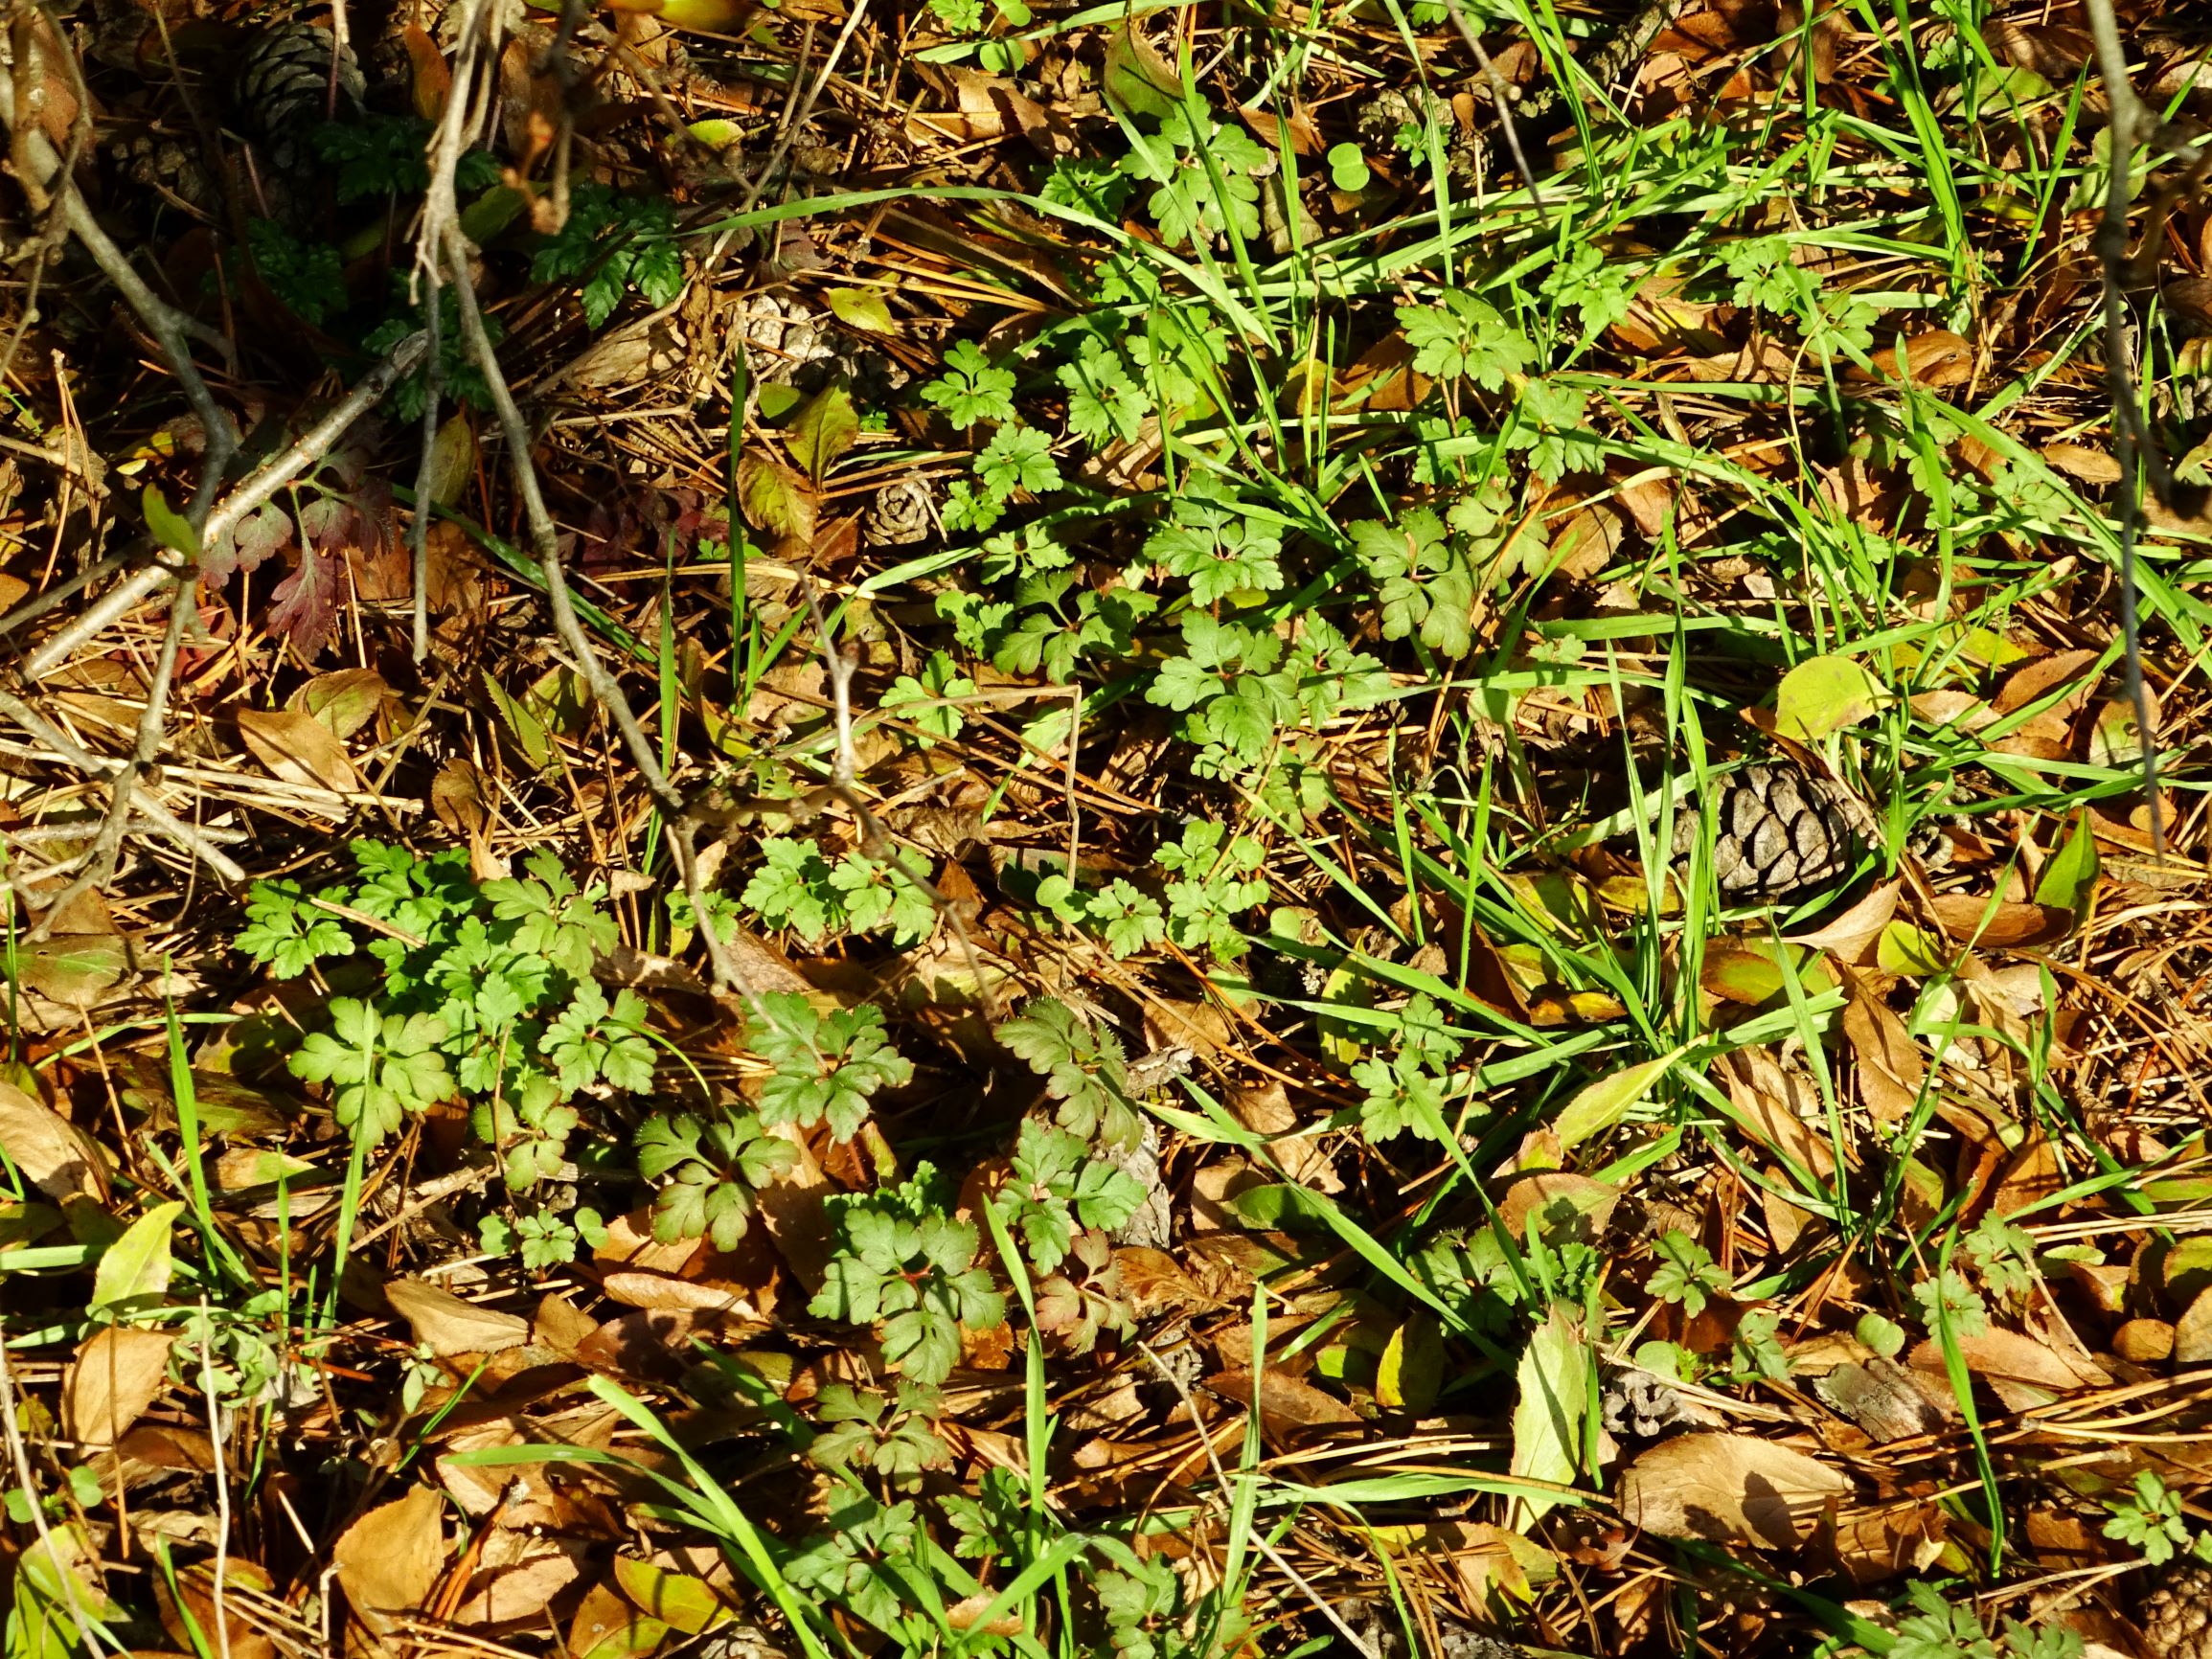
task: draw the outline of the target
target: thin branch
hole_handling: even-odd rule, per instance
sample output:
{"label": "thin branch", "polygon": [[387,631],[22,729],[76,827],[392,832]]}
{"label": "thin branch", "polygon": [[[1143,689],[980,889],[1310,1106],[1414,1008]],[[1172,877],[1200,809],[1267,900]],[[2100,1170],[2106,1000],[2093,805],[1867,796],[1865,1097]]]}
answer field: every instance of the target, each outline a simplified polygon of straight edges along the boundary
{"label": "thin branch", "polygon": [[[142,784],[134,782],[128,790],[135,807],[164,835],[203,862],[224,881],[236,883],[245,880],[245,872],[208,838],[208,834],[173,817]],[[90,754],[64,735],[20,698],[0,689],[0,710],[65,763],[97,778],[114,779],[129,764]]]}
{"label": "thin branch", "polygon": [[756,206],[776,171],[788,155],[833,74],[842,56],[867,11],[867,0],[853,0],[847,18],[803,100],[793,108],[787,106],[788,123],[751,183],[737,211],[740,216]]}
{"label": "thin branch", "polygon": [[2138,374],[2132,323],[2127,315],[2123,288],[2128,266],[2130,185],[2135,148],[2147,116],[2133,89],[2110,0],[2086,0],[2110,120],[2108,135],[2109,180],[2102,222],[2095,240],[2103,276],[2103,352],[2113,414],[2114,449],[2121,475],[2116,493],[2120,547],[2120,596],[2126,691],[2137,725],[2143,781],[2154,855],[2163,857],[2165,845],[2156,755],[2157,740],[2142,670],[2136,560],[2141,473],[2147,467],[2155,490],[2164,499],[2168,481],[2137,397]]}
{"label": "thin branch", "polygon": [[1539,226],[1550,216],[1536,175],[1523,149],[1513,104],[1513,88],[1503,80],[1466,15],[1460,0],[1446,0],[1446,7],[1454,27],[1478,62],[1498,112],[1501,130],[1535,209]]}
{"label": "thin branch", "polygon": [[425,362],[421,450],[414,491],[414,506],[409,530],[412,621],[412,659],[418,666],[427,660],[429,646],[427,588],[428,562],[427,533],[434,507],[434,488],[440,406],[444,378],[441,295],[433,289],[425,312]]}
{"label": "thin branch", "polygon": [[[362,378],[352,391],[294,442],[241,484],[206,516],[201,532],[203,544],[218,540],[330,451],[349,428],[381,398],[390,386],[418,361],[426,346],[427,334],[420,330],[406,338]],[[26,659],[24,672],[34,680],[51,672],[88,641],[185,572],[185,560],[166,553],[108,592]]]}

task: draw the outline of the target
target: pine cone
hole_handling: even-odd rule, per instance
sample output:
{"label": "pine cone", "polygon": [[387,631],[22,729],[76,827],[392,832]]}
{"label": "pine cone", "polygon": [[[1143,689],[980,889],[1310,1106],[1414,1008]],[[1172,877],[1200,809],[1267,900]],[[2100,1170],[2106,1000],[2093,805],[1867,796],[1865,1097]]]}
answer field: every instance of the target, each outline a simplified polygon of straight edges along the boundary
{"label": "pine cone", "polygon": [[[1847,817],[1825,784],[1792,764],[1761,763],[1717,781],[1716,784],[1714,867],[1719,889],[1724,898],[1756,900],[1777,898],[1839,881],[1851,873],[1860,847]],[[1672,850],[1677,859],[1686,859],[1697,847],[1701,831],[1699,808],[1689,805],[1676,813]]]}
{"label": "pine cone", "polygon": [[925,480],[910,479],[894,483],[881,489],[862,514],[859,530],[870,545],[880,547],[906,547],[928,540],[936,531],[938,491]]}
{"label": "pine cone", "polygon": [[2212,1565],[2186,1558],[2168,1568],[2143,1604],[2136,1621],[2145,1638],[2145,1649],[2150,1659],[2212,1659]]}
{"label": "pine cone", "polygon": [[[281,171],[297,171],[313,163],[307,136],[331,115],[330,96],[334,38],[331,32],[297,19],[261,32],[246,49],[234,93],[242,125],[264,142],[269,158]],[[365,80],[350,48],[337,56],[337,110],[342,117],[360,113],[365,94]]]}

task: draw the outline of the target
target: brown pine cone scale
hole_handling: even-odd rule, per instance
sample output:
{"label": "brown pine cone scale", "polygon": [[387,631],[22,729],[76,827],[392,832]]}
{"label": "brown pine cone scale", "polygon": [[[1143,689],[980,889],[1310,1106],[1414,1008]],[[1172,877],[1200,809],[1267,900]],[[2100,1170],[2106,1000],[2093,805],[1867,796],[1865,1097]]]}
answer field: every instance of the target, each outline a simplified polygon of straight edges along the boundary
{"label": "brown pine cone scale", "polygon": [[[1795,765],[1766,761],[1715,781],[1713,861],[1717,883],[1723,898],[1754,900],[1777,898],[1842,881],[1854,868],[1861,846],[1842,809],[1823,783]],[[1699,807],[1686,805],[1676,815],[1672,849],[1677,860],[1689,858],[1702,834]]]}
{"label": "brown pine cone scale", "polygon": [[2135,1617],[2144,1637],[2147,1659],[2212,1659],[2212,1564],[2185,1558],[2171,1565],[2155,1584]]}

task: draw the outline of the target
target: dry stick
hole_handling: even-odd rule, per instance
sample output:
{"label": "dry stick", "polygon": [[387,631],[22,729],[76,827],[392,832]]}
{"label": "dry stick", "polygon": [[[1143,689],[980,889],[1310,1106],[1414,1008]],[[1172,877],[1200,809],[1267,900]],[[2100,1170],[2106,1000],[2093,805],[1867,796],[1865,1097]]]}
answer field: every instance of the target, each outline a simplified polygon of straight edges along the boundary
{"label": "dry stick", "polygon": [[711,918],[696,855],[696,831],[683,797],[661,768],[649,739],[611,673],[607,670],[574,608],[560,557],[555,526],[545,504],[530,452],[529,434],[484,327],[467,269],[467,243],[456,223],[446,229],[447,256],[466,344],[488,386],[509,452],[509,462],[522,503],[532,551],[540,568],[556,630],[578,664],[596,700],[605,709],[667,822],[697,931],[707,949],[718,986],[740,987],[743,978]]}
{"label": "dry stick", "polygon": [[132,757],[111,780],[109,810],[78,875],[46,910],[45,916],[28,936],[33,943],[43,942],[76,898],[105,882],[113,875],[135,799],[136,784],[155,760],[165,734],[170,693],[186,623],[194,608],[173,586],[162,648],[145,696]]}
{"label": "dry stick", "polygon": [[754,209],[777,170],[789,153],[867,11],[867,0],[854,0],[848,16],[803,100],[789,112],[790,120],[741,199],[736,213],[741,216]]}
{"label": "dry stick", "polygon": [[[258,510],[314,463],[323,458],[351,426],[379,399],[398,377],[413,367],[424,349],[427,335],[421,330],[404,340],[315,424],[241,484],[204,518],[202,544],[226,535],[245,514]],[[26,660],[25,673],[34,680],[50,672],[89,640],[150,596],[160,585],[176,580],[188,566],[171,554],[168,560],[144,567],[98,601]]]}
{"label": "dry stick", "polygon": [[429,646],[427,608],[427,530],[432,516],[440,402],[443,387],[442,297],[434,288],[424,313],[426,345],[422,446],[417,472],[409,532],[412,616],[412,660],[419,666],[427,660]]}
{"label": "dry stick", "polygon": [[[213,1584],[213,1617],[217,1629],[219,1659],[233,1659],[225,1605],[231,1506],[227,1476],[227,1437],[217,1394],[212,1360],[212,1343],[203,1335],[200,1347],[202,1391],[207,1403],[213,1453],[213,1476],[217,1512],[217,1525]],[[203,1332],[210,1329],[209,1307],[204,1292],[201,1301]]]}
{"label": "dry stick", "polygon": [[423,419],[410,534],[413,660],[420,666],[428,655],[427,585],[427,532],[433,510],[432,494],[438,419],[445,376],[441,268],[436,254],[447,228],[459,221],[454,171],[479,113],[470,108],[481,52],[483,0],[472,0],[462,24],[454,70],[426,157],[429,180],[412,276],[415,296],[423,308],[427,335]]}
{"label": "dry stick", "polygon": [[[68,764],[96,777],[112,778],[128,764],[96,756],[79,746],[18,697],[0,689],[0,710]],[[171,840],[202,861],[221,878],[234,883],[245,879],[245,872],[209,841],[200,830],[176,819],[140,784],[133,784],[129,790],[136,807]]]}
{"label": "dry stick", "polygon": [[2151,717],[2140,655],[2136,558],[2138,468],[2146,461],[2156,493],[2166,496],[2164,470],[2136,398],[2137,374],[2132,333],[2125,313],[2122,284],[2128,255],[2129,185],[2134,148],[2146,118],[2128,73],[2127,56],[2109,0],[2086,0],[2109,109],[2109,181],[2103,218],[2096,239],[2103,279],[2104,356],[2112,406],[2115,455],[2121,473],[2117,499],[2120,539],[2121,617],[2125,657],[2125,685],[2140,737],[2143,780],[2155,858],[2165,855],[2163,817],[2158,788],[2155,734]]}
{"label": "dry stick", "polygon": [[85,570],[33,596],[0,617],[0,637],[14,632],[65,602],[82,589],[106,579],[133,561],[135,554],[117,553],[105,556]]}
{"label": "dry stick", "polygon": [[[51,200],[43,204],[32,203],[43,213],[44,222],[36,239],[19,321],[0,354],[0,380],[4,380],[31,326],[38,319],[37,302],[47,264],[57,257],[68,234],[61,201]],[[73,54],[67,54],[72,71],[77,110],[71,128],[68,148],[60,160],[59,176],[72,179],[92,132],[93,102]],[[55,18],[42,7],[36,10],[57,41],[65,38]]]}
{"label": "dry stick", "polygon": [[203,505],[237,445],[236,436],[216,404],[192,357],[188,337],[202,339],[235,365],[236,352],[230,341],[167,304],[152,292],[84,204],[60,155],[34,120],[19,125],[12,76],[0,75],[0,123],[9,128],[15,157],[38,176],[22,181],[58,199],[63,219],[162,347],[205,434],[207,448],[198,501]]}
{"label": "dry stick", "polygon": [[1460,0],[1446,0],[1447,10],[1455,28],[1480,66],[1497,108],[1502,131],[1510,151],[1527,188],[1540,226],[1549,216],[1537,178],[1522,148],[1511,97],[1512,90],[1499,74],[1463,11]]}

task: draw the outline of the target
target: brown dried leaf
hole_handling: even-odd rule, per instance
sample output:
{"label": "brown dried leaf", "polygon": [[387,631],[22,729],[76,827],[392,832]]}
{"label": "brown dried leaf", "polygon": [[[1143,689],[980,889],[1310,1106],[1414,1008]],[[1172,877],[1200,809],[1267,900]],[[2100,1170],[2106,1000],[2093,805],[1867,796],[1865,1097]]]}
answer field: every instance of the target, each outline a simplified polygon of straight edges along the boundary
{"label": "brown dried leaf", "polygon": [[0,1149],[24,1176],[57,1201],[80,1196],[104,1205],[109,1188],[104,1159],[99,1148],[72,1124],[11,1083],[0,1081]]}
{"label": "brown dried leaf", "polygon": [[1827,1504],[1852,1491],[1848,1477],[1805,1453],[1751,1435],[1692,1432],[1659,1443],[1640,1455],[1619,1479],[1618,1501],[1623,1516],[1639,1529],[1669,1536],[1784,1550],[1794,1548],[1811,1536]]}
{"label": "brown dried leaf", "polygon": [[467,1593],[451,1613],[452,1622],[462,1625],[502,1625],[537,1616],[557,1593],[579,1577],[589,1543],[580,1539],[536,1537],[520,1531],[496,1526],[487,1539]]}
{"label": "brown dried leaf", "polygon": [[1819,1179],[1834,1173],[1836,1153],[1831,1140],[1812,1127],[1826,1117],[1813,1079],[1794,1069],[1786,1069],[1764,1048],[1748,1047],[1724,1057],[1720,1065],[1725,1089],[1745,1129],[1767,1148]]}
{"label": "brown dried leaf", "polygon": [[1926,1061],[1900,1016],[1855,979],[1850,982],[1851,996],[1843,1014],[1843,1029],[1855,1055],[1854,1076],[1861,1102],[1877,1122],[1886,1127],[1907,1117],[1915,1107],[1926,1074]]}
{"label": "brown dried leaf", "polygon": [[161,1624],[183,1652],[196,1652],[193,1637],[195,1630],[207,1649],[236,1659],[274,1659],[276,1645],[242,1617],[240,1590],[268,1597],[275,1589],[269,1574],[258,1564],[230,1556],[224,1563],[224,1597],[220,1635],[218,1631],[212,1562],[193,1563],[171,1575],[159,1573],[151,1575]]}
{"label": "brown dried leaf", "polygon": [[292,710],[262,711],[240,709],[237,715],[239,735],[247,749],[273,776],[294,784],[344,793],[359,793],[363,786],[341,742],[329,728],[308,714]]}
{"label": "brown dried leaf", "polygon": [[417,1344],[427,1345],[434,1356],[494,1352],[521,1345],[529,1338],[529,1322],[515,1315],[472,1304],[418,1279],[400,1279],[384,1285],[385,1294],[394,1308],[408,1322]]}
{"label": "brown dried leaf", "polygon": [[[1282,1436],[1305,1429],[1358,1422],[1358,1416],[1349,1405],[1313,1386],[1271,1368],[1262,1375],[1259,1401],[1263,1426],[1271,1435]],[[1203,1387],[1220,1398],[1247,1410],[1252,1403],[1254,1374],[1248,1366],[1224,1370],[1204,1379]]]}
{"label": "brown dried leaf", "polygon": [[1816,930],[1790,937],[1790,943],[1813,946],[1831,952],[1848,965],[1859,965],[1869,959],[1874,943],[1894,916],[1903,884],[1899,880],[1877,885],[1840,916]]}
{"label": "brown dried leaf", "polygon": [[1935,919],[1952,940],[1987,948],[2007,948],[2056,942],[2071,931],[2073,912],[2051,906],[2007,901],[1991,904],[1986,898],[1970,894],[1945,894],[1934,897],[1930,908]]}
{"label": "brown dried leaf", "polygon": [[390,1615],[419,1611],[435,1588],[445,1555],[442,1501],[433,1489],[418,1486],[397,1500],[366,1512],[348,1529],[334,1546],[332,1557],[339,1581],[354,1612],[369,1628],[379,1633],[391,1627]]}
{"label": "brown dried leaf", "polygon": [[1855,1584],[1866,1586],[1927,1570],[1942,1553],[1946,1534],[1946,1519],[1939,1506],[1926,1499],[1915,1499],[1871,1511],[1850,1512],[1838,1517],[1832,1542],[1838,1561]]}
{"label": "brown dried leaf", "polygon": [[[1973,1336],[1954,1331],[1951,1337],[1968,1371],[1987,1379],[2019,1382],[2058,1392],[2109,1385],[2111,1377],[2088,1356],[2071,1352],[2068,1346],[1993,1327]],[[1930,1338],[1913,1348],[1907,1362],[1916,1369],[1940,1375],[1948,1371],[1943,1345]]]}
{"label": "brown dried leaf", "polygon": [[63,1420],[67,1434],[93,1446],[115,1445],[163,1391],[174,1333],[166,1329],[110,1326],[81,1343],[66,1373],[63,1396]]}
{"label": "brown dried leaf", "polygon": [[678,1278],[650,1271],[621,1270],[604,1274],[601,1287],[610,1299],[635,1307],[652,1310],[715,1314],[756,1323],[764,1323],[763,1313],[742,1289],[728,1284]]}

